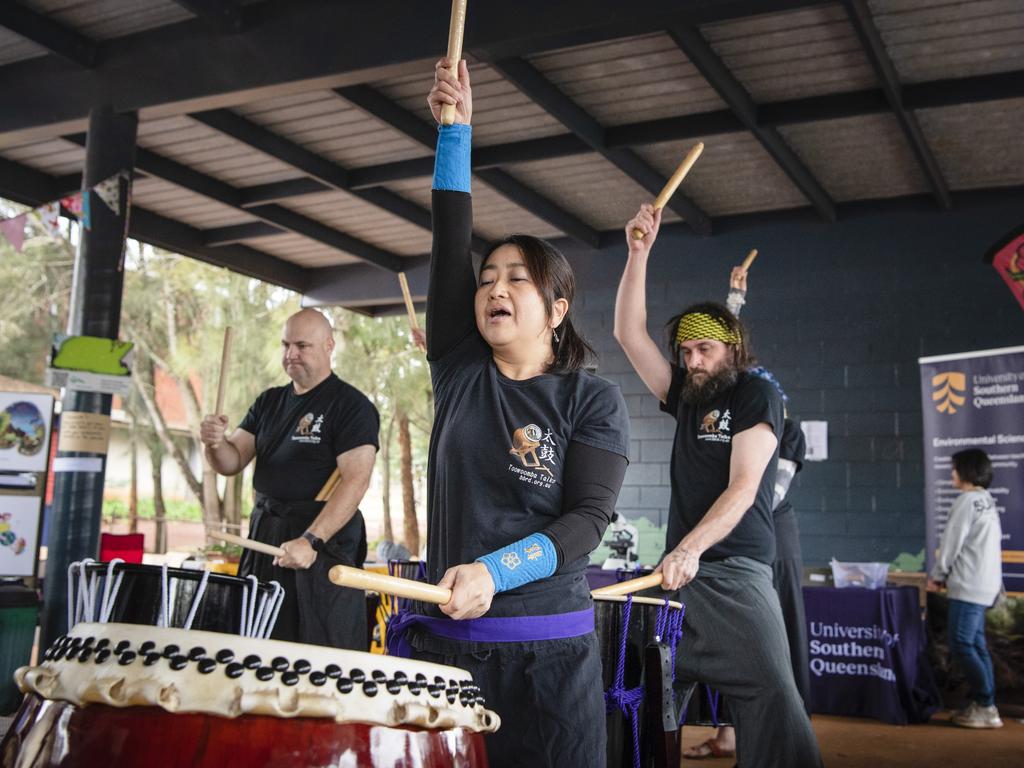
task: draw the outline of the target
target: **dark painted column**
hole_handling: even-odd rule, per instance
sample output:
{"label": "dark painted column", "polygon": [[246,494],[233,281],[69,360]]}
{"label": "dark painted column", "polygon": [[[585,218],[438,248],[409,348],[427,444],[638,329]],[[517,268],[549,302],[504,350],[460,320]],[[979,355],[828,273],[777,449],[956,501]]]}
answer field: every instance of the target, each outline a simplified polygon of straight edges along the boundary
{"label": "dark painted column", "polygon": [[[119,114],[109,107],[96,107],[90,114],[82,189],[88,190],[101,181],[122,172],[120,210],[115,214],[95,193],[90,193],[91,229],[82,228],[80,243],[75,263],[68,327],[68,333],[117,339],[119,331],[123,284],[122,255],[125,245],[125,219],[130,178],[134,163],[137,117],[134,113]],[[102,457],[100,472],[56,472],[49,531],[42,625],[43,648],[67,630],[67,570],[70,563],[88,557],[98,557],[106,457]],[[61,412],[82,412],[110,415],[112,396],[65,390]],[[95,457],[99,455],[76,452],[58,452],[57,457]]]}

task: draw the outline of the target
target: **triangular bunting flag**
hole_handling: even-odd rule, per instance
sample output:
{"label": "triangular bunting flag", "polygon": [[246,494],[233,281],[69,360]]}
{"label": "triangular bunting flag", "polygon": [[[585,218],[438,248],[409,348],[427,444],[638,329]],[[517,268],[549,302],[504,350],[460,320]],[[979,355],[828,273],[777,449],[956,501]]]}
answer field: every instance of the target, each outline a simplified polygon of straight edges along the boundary
{"label": "triangular bunting flag", "polygon": [[21,253],[25,238],[24,229],[27,216],[25,213],[13,218],[0,221],[0,231],[8,240],[17,252]]}
{"label": "triangular bunting flag", "polygon": [[62,198],[60,201],[60,205],[77,217],[80,217],[82,213],[82,193],[78,192],[70,196]]}
{"label": "triangular bunting flag", "polygon": [[51,237],[60,237],[61,233],[59,224],[60,206],[59,202],[55,201],[42,206],[37,209],[43,225],[47,232]]}
{"label": "triangular bunting flag", "polygon": [[119,173],[100,182],[93,187],[93,190],[115,215],[119,214],[120,201],[121,173]]}
{"label": "triangular bunting flag", "polygon": [[85,230],[91,230],[91,197],[90,190],[82,190],[81,197],[81,212],[80,221]]}

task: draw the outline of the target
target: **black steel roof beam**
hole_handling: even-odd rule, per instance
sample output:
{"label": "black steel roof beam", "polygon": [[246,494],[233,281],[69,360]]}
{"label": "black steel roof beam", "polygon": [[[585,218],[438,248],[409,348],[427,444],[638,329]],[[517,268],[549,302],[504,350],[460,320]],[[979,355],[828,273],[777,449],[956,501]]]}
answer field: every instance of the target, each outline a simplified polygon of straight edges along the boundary
{"label": "black steel roof beam", "polygon": [[214,110],[189,115],[192,119],[305,173],[333,189],[343,191],[384,210],[414,225],[429,231],[432,225],[430,211],[385,188],[361,189],[352,189],[349,171],[341,166],[241,116],[226,110]]}
{"label": "black steel roof beam", "polygon": [[[762,104],[757,107],[758,124],[768,127],[800,124],[886,113],[890,110],[884,94],[880,89],[822,95]],[[929,109],[1024,97],[1024,71],[933,81],[903,86],[904,103],[908,109]],[[747,131],[745,126],[732,110],[720,110],[608,127],[604,130],[606,143],[611,149]],[[575,134],[567,134],[474,148],[473,170],[588,153],[594,151]],[[433,171],[433,156],[429,156],[348,170],[352,189],[379,186],[386,183],[430,176]],[[243,205],[253,205],[331,190],[328,186],[308,177],[242,188]]]}
{"label": "black steel roof beam", "polygon": [[[310,271],[253,248],[243,246],[209,247],[203,231],[166,218],[138,206],[133,206],[129,227],[129,236],[144,242],[294,290],[304,292],[309,284]],[[25,205],[36,206],[49,202],[64,194],[61,177],[53,177],[42,172],[0,157],[0,195]]]}
{"label": "black steel roof beam", "polygon": [[710,46],[696,27],[684,25],[673,25],[668,31],[673,40],[725,102],[743,124],[753,135],[808,200],[822,218],[828,221],[836,221],[836,207],[830,196],[776,129],[759,123],[757,107],[747,91]]}
{"label": "black steel roof beam", "polygon": [[[479,178],[520,207],[556,227],[566,234],[595,248],[599,240],[598,232],[583,221],[500,169],[492,168],[473,171]],[[436,128],[422,121],[419,117],[396,104],[382,94],[367,86],[356,86],[336,89],[338,94],[370,115],[386,123],[407,137],[430,149],[435,147],[437,135]]]}
{"label": "black steel roof beam", "polygon": [[[652,194],[657,196],[665,182],[665,178],[650,166],[638,155],[630,149],[609,147],[607,140],[606,131],[593,117],[571,100],[529,63],[522,59],[513,57],[490,62],[500,74],[569,129],[574,134]],[[687,221],[695,231],[708,236],[711,231],[711,223],[709,218],[695,203],[682,193],[677,191],[667,206]]]}
{"label": "black steel roof beam", "polygon": [[[392,272],[402,271],[402,257],[275,204],[262,205],[246,208],[242,205],[240,189],[148,150],[137,148],[136,153],[136,167],[173,184],[226,205],[249,213],[257,218],[374,264]],[[85,134],[64,137],[74,143],[85,146]]]}
{"label": "black steel roof beam", "polygon": [[952,203],[949,189],[941,170],[925,138],[915,115],[904,104],[902,88],[898,75],[875,23],[866,0],[843,0],[843,5],[865,53],[875,72],[892,112],[913,152],[918,165],[941,209],[949,209]]}
{"label": "black steel roof beam", "polygon": [[257,221],[201,230],[203,235],[203,243],[208,246],[214,247],[238,243],[246,239],[284,234],[286,231],[279,227],[263,221]]}
{"label": "black steel roof beam", "polygon": [[0,25],[71,63],[87,69],[93,67],[97,60],[97,47],[95,43],[75,31],[48,17],[27,8],[13,0],[7,0],[0,14]]}
{"label": "black steel roof beam", "polygon": [[215,28],[227,32],[239,32],[244,28],[245,20],[242,7],[234,0],[172,0],[178,5],[189,11]]}

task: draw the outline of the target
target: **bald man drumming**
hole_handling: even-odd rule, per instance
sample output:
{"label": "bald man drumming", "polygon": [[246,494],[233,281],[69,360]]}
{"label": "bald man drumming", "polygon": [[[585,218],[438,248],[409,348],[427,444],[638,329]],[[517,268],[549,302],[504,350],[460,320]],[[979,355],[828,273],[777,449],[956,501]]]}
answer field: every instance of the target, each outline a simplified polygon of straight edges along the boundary
{"label": "bald man drumming", "polygon": [[[323,313],[307,308],[289,317],[282,333],[282,365],[292,384],[266,390],[258,396],[239,426],[228,435],[226,415],[208,415],[201,424],[201,437],[209,463],[221,475],[236,475],[255,457],[254,485],[256,500],[250,523],[250,538],[281,547],[286,554],[276,558],[246,550],[239,568],[239,576],[255,575],[261,582],[278,580],[287,592],[274,632],[273,638],[366,651],[367,637],[364,593],[333,586],[326,574],[335,564],[362,566],[366,553],[365,524],[357,507],[368,487],[378,446],[379,414],[367,397],[332,373],[333,331]],[[313,501],[336,467],[340,473],[341,481],[327,502]]]}

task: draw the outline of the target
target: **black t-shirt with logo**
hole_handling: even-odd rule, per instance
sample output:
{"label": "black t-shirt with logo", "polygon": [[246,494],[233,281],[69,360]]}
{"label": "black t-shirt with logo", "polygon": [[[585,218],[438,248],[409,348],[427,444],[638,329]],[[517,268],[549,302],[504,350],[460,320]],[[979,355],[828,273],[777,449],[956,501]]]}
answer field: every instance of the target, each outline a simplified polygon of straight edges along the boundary
{"label": "black t-shirt with logo", "polygon": [[361,445],[378,447],[379,417],[377,410],[365,395],[333,374],[311,390],[301,395],[296,394],[292,384],[266,390],[257,397],[239,427],[255,436],[256,458],[254,485],[256,491],[283,501],[313,500],[337,465],[336,457]]}
{"label": "black t-shirt with logo", "polygon": [[[685,369],[676,367],[665,403],[661,405],[662,410],[674,416],[677,424],[671,462],[671,496],[666,549],[671,550],[698,524],[729,484],[732,437],[763,422],[771,427],[777,438],[781,438],[783,427],[783,403],[776,390],[768,381],[744,372],[740,374],[736,385],[709,403],[698,406],[684,404],[679,395],[686,378]],[[777,447],[761,479],[755,502],[728,536],[702,554],[702,560],[717,560],[735,556],[746,556],[768,564],[773,562],[775,549],[772,515],[773,490],[778,456]]]}
{"label": "black t-shirt with logo", "polygon": [[[428,561],[429,581],[437,583],[449,567],[467,563],[546,528],[563,515],[563,466],[570,441],[628,457],[628,412],[618,386],[584,370],[558,374],[543,374],[523,381],[505,378],[494,364],[493,353],[476,328],[473,305],[476,288],[469,251],[472,211],[468,193],[433,191],[434,243],[428,323],[431,374],[435,400],[435,421],[430,444],[428,482],[429,514]],[[584,573],[587,556],[562,564],[554,575],[494,596],[488,617],[543,615],[583,610],[592,604]],[[427,613],[440,615],[435,607],[422,606]]]}

